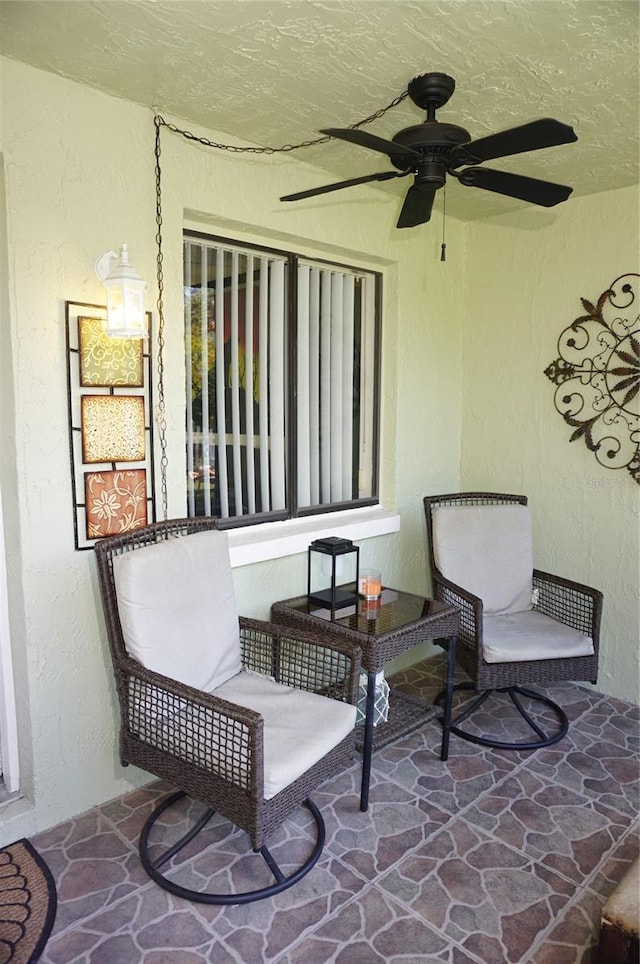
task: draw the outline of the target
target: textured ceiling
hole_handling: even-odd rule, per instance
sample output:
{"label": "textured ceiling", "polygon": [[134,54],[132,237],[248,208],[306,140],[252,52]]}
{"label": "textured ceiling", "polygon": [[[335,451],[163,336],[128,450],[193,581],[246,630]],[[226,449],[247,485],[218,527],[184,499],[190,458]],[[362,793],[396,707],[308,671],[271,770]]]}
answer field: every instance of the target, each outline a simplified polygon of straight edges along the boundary
{"label": "textured ceiling", "polygon": [[[347,127],[391,102],[415,75],[434,70],[451,74],[458,84],[450,102],[438,112],[438,119],[463,126],[474,138],[548,115],[574,126],[579,142],[494,162],[490,166],[572,185],[579,196],[639,182],[639,4],[609,0],[379,0],[196,0],[192,2],[153,0],[103,0],[99,2],[2,0],[0,7],[0,53],[158,110],[168,119],[197,124],[226,135],[228,142],[278,146],[312,139],[321,127]],[[297,156],[327,171],[297,189],[392,168],[384,156],[336,140],[297,152]],[[465,220],[524,207],[522,203],[453,183],[447,195],[447,210]],[[383,137],[422,121],[425,116],[408,98],[366,129]],[[345,193],[340,192],[299,204],[337,204]],[[379,189],[404,194],[406,181],[381,184]]]}

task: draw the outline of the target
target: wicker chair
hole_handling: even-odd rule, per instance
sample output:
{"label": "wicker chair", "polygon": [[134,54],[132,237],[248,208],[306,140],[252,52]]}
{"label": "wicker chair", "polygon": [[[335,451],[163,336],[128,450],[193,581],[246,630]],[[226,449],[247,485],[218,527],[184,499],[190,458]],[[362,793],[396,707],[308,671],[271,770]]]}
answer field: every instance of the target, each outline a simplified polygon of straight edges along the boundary
{"label": "wicker chair", "polygon": [[[161,521],[122,535],[102,539],[95,544],[99,582],[121,714],[120,757],[123,765],[134,764],[179,788],[154,809],[138,840],[141,860],[148,874],[163,888],[183,898],[210,904],[245,904],[277,893],[298,882],[317,862],[324,846],[324,821],[308,794],[352,760],[360,653],[309,633],[236,616],[226,533],[218,531],[216,518]],[[263,855],[269,869],[259,871],[267,885],[237,893],[194,890],[177,881],[175,856],[208,822],[215,812],[248,833],[254,852]],[[303,803],[315,820],[315,841],[311,855],[285,875],[264,842]],[[178,841],[157,856],[158,843],[149,843],[153,829],[155,838],[193,800],[205,805],[205,813]]]}
{"label": "wicker chair", "polygon": [[[472,680],[457,684],[455,691],[473,690],[479,695],[461,708],[450,730],[465,739],[481,745],[506,749],[534,749],[551,745],[565,736],[569,724],[565,712],[554,701],[528,688],[530,684],[546,685],[564,681],[597,681],[599,638],[603,595],[597,590],[533,568],[529,511],[526,496],[488,493],[463,493],[424,497],[429,555],[435,597],[458,606],[461,616],[456,658]],[[495,691],[506,692],[536,738],[511,742],[463,729],[462,725]],[[532,702],[529,708],[551,709],[555,722],[542,721],[537,711],[534,718],[521,703],[523,696]]]}

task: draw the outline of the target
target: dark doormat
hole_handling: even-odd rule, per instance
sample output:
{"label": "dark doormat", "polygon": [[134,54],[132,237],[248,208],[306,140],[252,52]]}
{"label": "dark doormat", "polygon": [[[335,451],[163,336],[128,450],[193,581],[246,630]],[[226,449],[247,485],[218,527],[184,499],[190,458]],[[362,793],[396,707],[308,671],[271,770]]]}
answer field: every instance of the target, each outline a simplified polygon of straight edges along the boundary
{"label": "dark doormat", "polygon": [[0,849],[0,964],[36,964],[47,942],[56,916],[57,902],[56,887],[50,869],[28,840],[22,839]]}

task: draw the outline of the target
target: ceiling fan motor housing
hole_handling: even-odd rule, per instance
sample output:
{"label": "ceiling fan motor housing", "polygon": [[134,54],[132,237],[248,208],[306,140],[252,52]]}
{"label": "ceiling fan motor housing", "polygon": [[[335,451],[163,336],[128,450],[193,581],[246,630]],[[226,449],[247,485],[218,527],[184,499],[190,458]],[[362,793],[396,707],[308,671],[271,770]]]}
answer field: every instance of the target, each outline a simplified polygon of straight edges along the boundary
{"label": "ceiling fan motor housing", "polygon": [[420,181],[442,185],[448,165],[448,156],[452,147],[470,141],[469,132],[459,126],[432,121],[427,122],[404,129],[393,136],[392,141],[405,147],[413,149],[423,156],[423,160],[414,165],[408,163],[406,156],[390,156],[391,163],[400,170],[406,171],[408,167],[416,172]]}

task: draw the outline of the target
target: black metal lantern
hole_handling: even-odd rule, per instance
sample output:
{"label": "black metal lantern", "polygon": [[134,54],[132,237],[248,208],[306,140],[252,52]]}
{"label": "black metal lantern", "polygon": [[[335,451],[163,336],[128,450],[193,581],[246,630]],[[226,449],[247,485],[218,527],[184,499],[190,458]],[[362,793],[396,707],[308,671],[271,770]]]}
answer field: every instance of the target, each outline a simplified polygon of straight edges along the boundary
{"label": "black metal lantern", "polygon": [[315,540],[310,544],[308,552],[308,588],[307,592],[309,600],[328,607],[332,610],[355,604],[357,600],[359,565],[359,548],[351,540],[335,537],[329,537]]}

